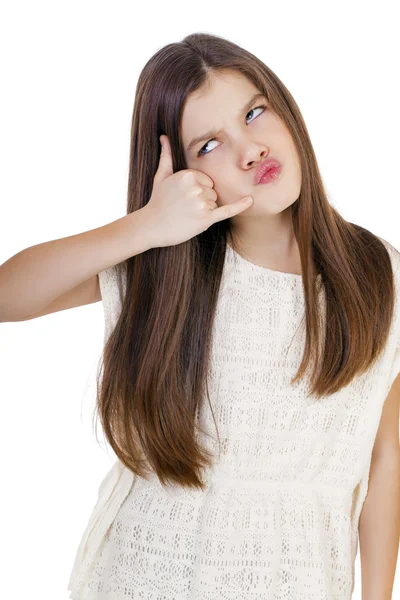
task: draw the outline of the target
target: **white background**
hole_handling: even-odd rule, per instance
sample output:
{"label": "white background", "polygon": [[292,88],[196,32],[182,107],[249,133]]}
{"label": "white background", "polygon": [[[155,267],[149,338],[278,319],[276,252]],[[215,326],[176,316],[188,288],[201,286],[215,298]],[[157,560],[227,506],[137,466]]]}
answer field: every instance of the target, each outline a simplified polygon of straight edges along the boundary
{"label": "white background", "polygon": [[[215,33],[240,44],[263,60],[283,81],[298,102],[308,128],[330,200],[349,221],[360,224],[400,248],[399,189],[400,90],[398,80],[400,51],[396,2],[266,2],[240,3],[234,9],[233,2],[151,2],[51,1],[19,2],[14,0],[2,5],[0,20],[1,83],[0,138],[1,187],[0,264],[26,247],[93,229],[125,215],[131,117],[137,79],[145,63],[161,47],[194,32]],[[101,302],[23,322],[0,324],[2,433],[1,437],[2,492],[1,496],[2,596],[8,599],[68,600],[67,583],[78,544],[96,500],[99,484],[115,459],[98,426],[98,443],[91,423],[95,397],[94,376],[102,348],[104,328]],[[361,599],[361,574],[358,554],[354,598]],[[398,573],[393,596],[400,590]]]}

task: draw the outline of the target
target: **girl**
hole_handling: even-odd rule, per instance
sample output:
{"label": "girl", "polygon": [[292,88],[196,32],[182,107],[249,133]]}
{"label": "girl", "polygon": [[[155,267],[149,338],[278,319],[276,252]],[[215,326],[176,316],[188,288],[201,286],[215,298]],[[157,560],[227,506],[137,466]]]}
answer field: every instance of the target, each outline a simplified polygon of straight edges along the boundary
{"label": "girl", "polygon": [[[157,51],[140,74],[133,114],[127,216],[99,229],[34,247],[2,264],[2,277],[19,301],[1,308],[2,320],[22,320],[102,299],[105,313],[105,343],[98,380],[97,410],[105,433],[117,459],[100,486],[98,500],[78,548],[68,587],[72,600],[175,599],[350,600],[354,587],[354,564],[360,532],[364,589],[389,590],[393,582],[399,529],[390,526],[399,508],[396,494],[374,520],[367,499],[370,479],[398,486],[398,425],[400,357],[399,254],[390,244],[357,224],[348,222],[329,204],[307,129],[295,100],[277,76],[253,54],[216,35],[192,34]],[[65,280],[49,280],[29,298],[16,292],[31,261],[45,265],[56,255]],[[376,484],[371,483],[375,500],[384,501]]]}

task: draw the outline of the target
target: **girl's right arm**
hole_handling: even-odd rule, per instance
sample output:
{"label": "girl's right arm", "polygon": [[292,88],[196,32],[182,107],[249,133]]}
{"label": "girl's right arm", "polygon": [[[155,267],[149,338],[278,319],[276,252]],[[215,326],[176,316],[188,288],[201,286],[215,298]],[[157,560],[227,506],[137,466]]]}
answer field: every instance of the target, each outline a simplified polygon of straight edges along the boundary
{"label": "girl's right arm", "polygon": [[254,199],[245,197],[227,205],[217,206],[217,193],[213,188],[214,182],[208,175],[198,170],[184,169],[174,173],[170,142],[166,135],[160,135],[162,146],[158,168],[154,176],[152,194],[145,206],[105,226],[76,235],[32,246],[16,254],[0,266],[0,322],[27,320],[50,312],[93,302],[99,299],[96,274],[150,248],[176,245],[184,242],[203,232],[216,222],[230,218],[248,209]]}
{"label": "girl's right arm", "polygon": [[26,320],[52,312],[86,304],[100,300],[97,273],[153,247],[152,220],[144,207],[106,225],[83,233],[42,243],[22,250],[0,265],[0,322],[9,322]]}

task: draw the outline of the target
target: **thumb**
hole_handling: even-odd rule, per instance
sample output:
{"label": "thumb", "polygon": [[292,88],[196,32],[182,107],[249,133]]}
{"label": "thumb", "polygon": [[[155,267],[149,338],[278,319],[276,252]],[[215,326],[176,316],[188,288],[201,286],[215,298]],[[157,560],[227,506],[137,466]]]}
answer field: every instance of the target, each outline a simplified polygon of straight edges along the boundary
{"label": "thumb", "polygon": [[165,135],[161,135],[159,139],[161,143],[161,153],[157,170],[154,177],[155,181],[162,181],[166,178],[173,174],[173,170],[172,157],[171,149],[168,137]]}

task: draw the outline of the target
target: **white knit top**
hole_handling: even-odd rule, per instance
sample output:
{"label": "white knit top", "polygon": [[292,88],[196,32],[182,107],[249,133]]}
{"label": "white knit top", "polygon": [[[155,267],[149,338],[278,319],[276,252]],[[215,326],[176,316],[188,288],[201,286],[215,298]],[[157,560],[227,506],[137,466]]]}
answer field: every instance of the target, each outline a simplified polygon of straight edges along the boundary
{"label": "white knit top", "polygon": [[[99,496],[78,549],[68,587],[72,600],[284,600],[350,600],[354,587],[354,566],[358,545],[358,520],[367,492],[371,456],[384,402],[392,383],[400,369],[399,252],[382,239],[390,253],[396,280],[396,307],[390,335],[382,357],[370,370],[337,393],[317,401],[306,396],[306,382],[290,385],[300,363],[305,343],[304,299],[301,275],[280,272],[250,263],[228,245],[214,325],[209,384],[209,393],[221,441],[220,455],[214,421],[206,398],[199,419],[211,437],[200,436],[202,443],[215,452],[215,461],[207,476],[206,491],[192,491],[176,486],[163,488],[155,476],[147,480],[135,476],[117,459],[99,487]],[[99,274],[105,314],[105,341],[117,322],[125,288],[118,288],[115,266]],[[320,301],[324,307],[324,288],[318,275]]]}

